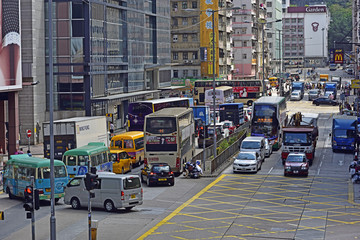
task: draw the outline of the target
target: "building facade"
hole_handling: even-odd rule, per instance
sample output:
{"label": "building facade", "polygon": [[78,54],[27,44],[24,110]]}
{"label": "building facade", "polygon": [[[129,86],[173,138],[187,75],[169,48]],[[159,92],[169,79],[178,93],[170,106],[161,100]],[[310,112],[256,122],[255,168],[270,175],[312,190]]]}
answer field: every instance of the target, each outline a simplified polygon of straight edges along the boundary
{"label": "building facade", "polygon": [[[232,5],[230,0],[215,1],[197,0],[189,0],[185,1],[171,0],[171,48],[172,76],[173,82],[183,82],[187,79],[193,80],[211,78],[213,77],[213,58],[215,55],[215,78],[219,77],[227,79],[231,77],[232,63],[232,56],[231,21],[232,11],[224,9],[230,9]],[[212,22],[213,24],[212,14],[214,14],[215,40],[215,54],[212,53]],[[205,11],[209,9],[215,12]]]}
{"label": "building facade", "polygon": [[236,79],[257,78],[262,78],[263,74],[262,72],[263,56],[265,65],[269,63],[266,59],[267,53],[267,49],[266,45],[267,41],[265,34],[263,38],[263,35],[265,30],[266,16],[266,11],[265,0],[233,0],[233,6],[241,9],[234,11],[233,16],[233,29],[234,61],[233,77]]}
{"label": "building facade", "polygon": [[327,42],[330,19],[330,14],[326,6],[327,5],[312,5],[314,6],[292,7],[287,7],[283,17],[283,47],[284,67],[287,68],[320,67],[326,67],[328,60],[328,46]]}
{"label": "building facade", "polygon": [[[54,120],[78,116],[90,116],[109,115],[116,128],[123,128],[126,121],[128,102],[159,97],[159,88],[171,86],[170,51],[170,3],[166,0],[153,1],[149,0],[123,1],[119,0],[97,1],[62,1],[53,0],[53,14],[52,18],[53,34],[53,64]],[[20,100],[20,128],[30,129],[37,133],[31,137],[31,143],[42,143],[41,124],[49,119],[49,87],[48,7],[47,3],[32,0],[22,8],[22,23],[26,31],[22,39],[26,46],[23,50],[23,63],[24,75],[29,81],[38,80],[39,84],[21,93]],[[20,136],[20,141],[26,144],[27,140],[21,129]]]}
{"label": "building facade", "polygon": [[281,67],[282,57],[282,22],[279,20],[282,20],[282,4],[281,0],[267,0],[266,2],[267,14],[266,18],[267,22],[266,29],[266,37],[268,41],[268,45],[269,51],[268,58],[269,64],[267,65],[268,69],[267,72],[270,74],[280,73],[282,71]]}

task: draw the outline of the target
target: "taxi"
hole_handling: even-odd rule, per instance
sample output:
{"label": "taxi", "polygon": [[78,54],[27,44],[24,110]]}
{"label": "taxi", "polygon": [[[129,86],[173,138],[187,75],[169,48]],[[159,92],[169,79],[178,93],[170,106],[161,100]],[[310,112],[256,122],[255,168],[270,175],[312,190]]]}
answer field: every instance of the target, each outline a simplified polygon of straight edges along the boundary
{"label": "taxi", "polygon": [[130,172],[132,168],[132,165],[133,157],[130,156],[126,151],[127,150],[110,150],[111,161],[113,162],[113,172],[117,174],[123,174],[127,172]]}
{"label": "taxi", "polygon": [[302,152],[296,153],[292,152],[294,153],[290,153],[287,157],[284,166],[284,176],[293,175],[303,175],[307,177],[309,172],[309,162],[307,158],[306,159],[306,154]]}

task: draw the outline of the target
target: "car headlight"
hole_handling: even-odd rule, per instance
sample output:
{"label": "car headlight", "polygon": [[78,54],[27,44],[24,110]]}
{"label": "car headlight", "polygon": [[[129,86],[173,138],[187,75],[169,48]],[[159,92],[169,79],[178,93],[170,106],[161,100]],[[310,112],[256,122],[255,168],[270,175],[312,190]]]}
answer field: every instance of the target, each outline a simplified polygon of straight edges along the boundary
{"label": "car headlight", "polygon": [[286,166],[285,169],[290,170],[291,168],[291,166]]}
{"label": "car headlight", "polygon": [[302,166],[301,168],[302,170],[306,170],[307,168],[307,166]]}

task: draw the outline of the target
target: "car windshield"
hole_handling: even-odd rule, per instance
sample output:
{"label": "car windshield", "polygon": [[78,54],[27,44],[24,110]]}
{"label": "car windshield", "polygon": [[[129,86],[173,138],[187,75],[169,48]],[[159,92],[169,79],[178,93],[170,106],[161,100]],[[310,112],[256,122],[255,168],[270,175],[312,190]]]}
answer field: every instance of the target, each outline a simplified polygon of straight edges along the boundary
{"label": "car windshield", "polygon": [[241,160],[255,160],[255,155],[250,153],[245,153],[241,152],[237,155],[236,159]]}
{"label": "car windshield", "polygon": [[300,94],[298,92],[294,92],[290,95],[294,96],[298,96]]}
{"label": "car windshield", "polygon": [[318,90],[311,90],[310,89],[309,94],[318,94]]}
{"label": "car windshield", "polygon": [[289,162],[303,162],[303,156],[301,155],[289,155],[286,161]]}
{"label": "car windshield", "polygon": [[259,149],[260,147],[260,142],[244,141],[243,140],[241,148],[246,149]]}
{"label": "car windshield", "polygon": [[152,172],[156,173],[165,172],[170,172],[170,167],[167,165],[155,165],[157,166],[153,166],[152,171]]}
{"label": "car windshield", "polygon": [[355,138],[356,136],[355,130],[338,129],[337,128],[334,132],[334,137],[341,138]]}

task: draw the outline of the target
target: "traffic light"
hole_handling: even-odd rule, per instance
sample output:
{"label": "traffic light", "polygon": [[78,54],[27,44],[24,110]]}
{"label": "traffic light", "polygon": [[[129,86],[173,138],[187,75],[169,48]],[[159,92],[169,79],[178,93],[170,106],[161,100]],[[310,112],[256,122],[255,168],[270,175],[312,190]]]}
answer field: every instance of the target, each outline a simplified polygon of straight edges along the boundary
{"label": "traffic light", "polygon": [[94,189],[97,188],[98,184],[98,180],[97,179],[98,175],[91,173],[86,173],[85,182],[86,190],[89,191]]}
{"label": "traffic light", "polygon": [[25,190],[24,191],[25,204],[23,206],[25,209],[25,211],[29,211],[32,212],[34,211],[33,196],[33,187],[31,186],[26,186]]}

